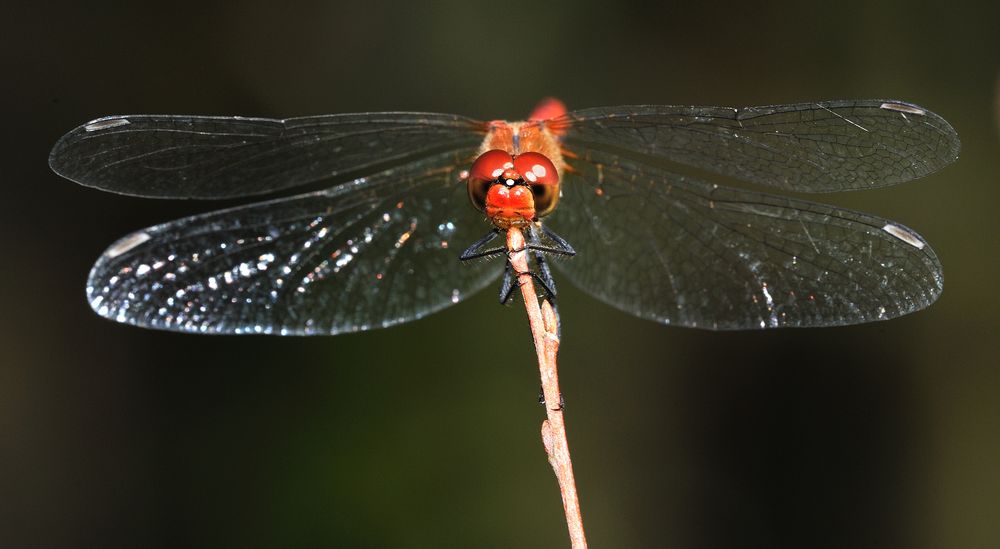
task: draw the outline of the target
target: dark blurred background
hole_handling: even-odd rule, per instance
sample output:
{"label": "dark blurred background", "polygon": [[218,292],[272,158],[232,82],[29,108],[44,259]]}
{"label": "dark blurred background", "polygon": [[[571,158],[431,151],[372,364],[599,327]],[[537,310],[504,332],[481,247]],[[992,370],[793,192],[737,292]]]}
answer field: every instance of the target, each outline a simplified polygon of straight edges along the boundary
{"label": "dark blurred background", "polygon": [[960,162],[936,175],[903,186],[820,199],[884,216],[915,228],[933,244],[945,267],[945,294],[927,310],[895,321],[848,328],[722,333],[670,328],[626,316],[563,284],[561,288],[564,334],[560,366],[585,521],[592,547],[850,547],[979,548],[1000,546],[1000,391],[997,205],[1000,161],[996,113],[1000,42],[998,3],[826,2],[812,7],[797,3],[482,3],[457,0],[419,6],[376,2],[298,3],[288,10],[257,2],[3,5],[0,44],[4,97],[0,293],[0,547],[568,547],[558,492],[539,440],[538,376],[522,307],[498,308],[492,289],[428,319],[382,331],[326,338],[196,337],[134,329],[98,319],[84,301],[84,280],[93,261],[108,244],[130,230],[213,208],[213,204],[143,200],[101,193],[58,178],[47,167],[47,153],[61,133],[104,114],[165,113],[279,116],[386,110],[442,111],[489,119],[523,117],[541,96],[556,95],[572,107],[638,103],[748,105],[845,98],[896,98],[920,103],[950,120],[964,141]]}

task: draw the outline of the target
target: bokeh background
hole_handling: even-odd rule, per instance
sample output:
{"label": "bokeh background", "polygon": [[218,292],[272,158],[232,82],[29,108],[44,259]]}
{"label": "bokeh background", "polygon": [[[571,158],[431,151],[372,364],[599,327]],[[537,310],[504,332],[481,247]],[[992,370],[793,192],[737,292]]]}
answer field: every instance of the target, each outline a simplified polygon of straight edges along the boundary
{"label": "bokeh background", "polygon": [[430,318],[391,329],[331,338],[199,337],[140,330],[100,320],[85,305],[83,285],[92,262],[111,241],[135,228],[214,208],[208,203],[152,201],[105,194],[64,181],[47,169],[47,152],[61,133],[102,114],[169,113],[280,116],[386,110],[454,112],[488,119],[521,117],[544,95],[560,96],[572,107],[637,103],[748,105],[844,98],[897,98],[920,103],[950,120],[964,141],[960,161],[938,174],[903,186],[821,199],[889,217],[917,229],[933,244],[945,267],[945,293],[931,309],[891,322],[837,329],[723,333],[671,328],[632,318],[562,284],[564,338],[560,362],[570,436],[588,533],[592,547],[847,547],[980,548],[1000,546],[1000,266],[997,223],[1000,163],[997,120],[1000,9],[996,2],[640,3],[586,1],[485,3],[457,0],[428,3],[297,3],[285,9],[268,2],[3,5],[0,41],[3,103],[0,239],[0,547],[568,547],[558,492],[539,440],[538,376],[522,308],[496,306],[493,289]]}

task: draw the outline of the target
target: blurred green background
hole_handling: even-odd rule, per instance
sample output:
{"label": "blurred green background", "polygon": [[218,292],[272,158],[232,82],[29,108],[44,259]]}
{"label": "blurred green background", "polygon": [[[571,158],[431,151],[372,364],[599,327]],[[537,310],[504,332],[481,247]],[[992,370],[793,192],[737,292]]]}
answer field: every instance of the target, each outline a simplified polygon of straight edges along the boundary
{"label": "blurred green background", "polygon": [[556,95],[572,107],[636,103],[748,105],[845,98],[895,98],[916,102],[948,118],[964,141],[960,162],[936,175],[895,188],[819,198],[897,220],[916,229],[933,244],[945,267],[945,293],[931,309],[891,322],[837,329],[718,333],[664,327],[619,313],[565,284],[561,285],[564,338],[560,362],[570,439],[588,532],[592,547],[850,547],[979,548],[1000,546],[1000,417],[998,187],[997,75],[1000,70],[1000,9],[995,2],[772,3],[442,2],[408,5],[374,2],[301,3],[279,10],[270,3],[58,3],[31,7],[5,4],[0,42],[4,97],[0,293],[0,547],[568,547],[557,488],[539,441],[538,377],[522,308],[496,306],[493,289],[430,318],[387,330],[331,338],[199,337],[139,330],[98,319],[84,302],[84,280],[93,261],[108,244],[130,230],[213,208],[213,204],[142,200],[101,193],[62,180],[47,169],[47,152],[62,132],[104,114],[165,113],[277,116],[388,110],[453,112],[487,119],[523,117],[541,96]]}

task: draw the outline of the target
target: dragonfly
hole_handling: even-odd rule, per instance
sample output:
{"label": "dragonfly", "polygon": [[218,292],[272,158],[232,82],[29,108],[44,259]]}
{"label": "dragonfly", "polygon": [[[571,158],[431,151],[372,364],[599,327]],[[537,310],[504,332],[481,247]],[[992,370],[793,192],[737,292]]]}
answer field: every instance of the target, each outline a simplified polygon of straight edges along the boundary
{"label": "dragonfly", "polygon": [[512,251],[489,243],[513,227],[525,233],[533,261],[532,273],[549,299],[555,300],[555,281],[549,266],[585,292],[629,314],[671,325],[716,330],[835,326],[889,319],[926,308],[943,290],[942,265],[926,240],[905,225],[879,217],[781,194],[850,191],[888,186],[929,175],[956,160],[961,145],[955,131],[940,115],[900,100],[846,100],[743,108],[640,105],[568,110],[550,98],[522,122],[482,121],[451,114],[396,112],[326,115],[283,119],[162,115],[108,116],[83,124],[59,139],[48,160],[55,173],[88,187],[138,197],[199,200],[249,198],[246,204],[139,229],[111,244],[92,267],[86,286],[87,301],[99,316],[136,326],[193,333],[306,335],[354,332],[405,323],[457,303],[502,277],[500,301],[509,299],[517,273],[488,259]]}

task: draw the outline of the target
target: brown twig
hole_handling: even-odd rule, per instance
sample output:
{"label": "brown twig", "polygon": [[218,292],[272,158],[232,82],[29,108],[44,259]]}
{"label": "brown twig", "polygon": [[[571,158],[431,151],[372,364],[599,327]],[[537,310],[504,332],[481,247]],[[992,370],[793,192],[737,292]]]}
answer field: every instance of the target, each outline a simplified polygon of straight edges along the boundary
{"label": "brown twig", "polygon": [[541,427],[542,439],[548,458],[559,483],[572,549],[583,549],[587,547],[564,423],[561,394],[559,389],[556,359],[559,345],[558,320],[551,304],[546,300],[540,305],[534,287],[527,260],[523,235],[518,227],[510,227],[507,232],[508,253],[512,267],[517,274],[531,329],[537,356],[547,416]]}

